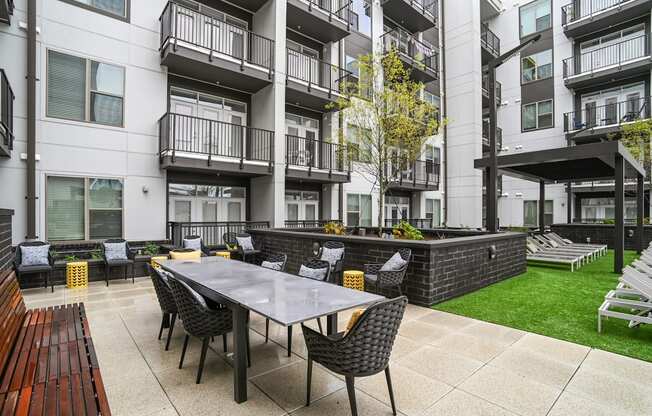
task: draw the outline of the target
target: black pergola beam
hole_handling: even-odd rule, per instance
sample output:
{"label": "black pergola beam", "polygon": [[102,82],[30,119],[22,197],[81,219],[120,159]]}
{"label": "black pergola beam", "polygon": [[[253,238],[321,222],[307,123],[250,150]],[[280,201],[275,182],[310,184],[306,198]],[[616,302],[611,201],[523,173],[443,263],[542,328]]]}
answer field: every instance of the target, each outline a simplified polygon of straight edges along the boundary
{"label": "black pergola beam", "polygon": [[637,177],[637,228],[636,233],[637,253],[641,254],[644,248],[644,229],[643,224],[645,213],[644,209],[645,205],[644,176],[639,174]]}
{"label": "black pergola beam", "polygon": [[542,236],[545,232],[545,182],[540,180],[539,185],[540,186],[539,193],[539,208],[538,213],[539,231]]}

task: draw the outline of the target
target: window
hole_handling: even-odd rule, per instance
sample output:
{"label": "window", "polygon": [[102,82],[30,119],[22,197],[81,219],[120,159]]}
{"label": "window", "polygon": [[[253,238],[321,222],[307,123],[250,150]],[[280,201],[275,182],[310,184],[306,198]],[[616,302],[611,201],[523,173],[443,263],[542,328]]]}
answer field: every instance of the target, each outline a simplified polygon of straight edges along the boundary
{"label": "window", "polygon": [[120,179],[64,177],[50,176],[47,179],[46,201],[47,209],[47,239],[52,240],[97,240],[122,237],[123,223],[123,185]]}
{"label": "window", "polygon": [[520,36],[523,37],[547,29],[551,27],[551,0],[536,0],[520,8]]}
{"label": "window", "polygon": [[124,68],[61,53],[50,50],[48,54],[47,89],[47,116],[52,117],[110,125],[119,127],[123,125],[124,89]]}
{"label": "window", "polygon": [[425,217],[430,220],[431,227],[437,227],[441,226],[441,200],[437,199],[426,199]]}
{"label": "window", "polygon": [[522,58],[522,83],[526,83],[532,81],[544,79],[552,77],[552,72],[553,68],[552,63],[552,50],[547,50]]}
{"label": "window", "polygon": [[356,227],[356,226],[369,227],[372,225],[371,217],[372,213],[371,200],[371,195],[365,194],[347,194],[347,226]]}
{"label": "window", "polygon": [[553,127],[553,100],[547,100],[539,102],[523,105],[522,110],[522,131],[528,131]]}
{"label": "window", "polygon": [[369,129],[361,128],[352,124],[348,124],[347,128],[348,132],[347,146],[348,150],[349,160],[359,162],[369,163],[371,160],[371,149],[367,142],[368,142],[371,133]]}
{"label": "window", "polygon": [[[527,227],[538,227],[538,207],[539,201],[524,201],[524,218],[523,225]],[[546,226],[553,224],[553,211],[554,205],[552,200],[546,200],[544,208],[544,223]]]}
{"label": "window", "polygon": [[126,19],[127,15],[127,0],[64,0],[64,1],[94,10],[100,11],[106,14]]}

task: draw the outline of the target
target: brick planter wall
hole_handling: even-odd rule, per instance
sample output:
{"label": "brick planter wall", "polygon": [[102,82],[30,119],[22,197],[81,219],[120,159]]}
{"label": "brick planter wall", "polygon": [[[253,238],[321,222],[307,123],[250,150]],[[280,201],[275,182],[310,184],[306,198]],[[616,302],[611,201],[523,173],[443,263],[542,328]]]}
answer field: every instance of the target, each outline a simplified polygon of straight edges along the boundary
{"label": "brick planter wall", "polygon": [[[526,271],[525,234],[515,233],[487,234],[426,241],[387,240],[374,237],[344,236],[327,235],[316,231],[276,230],[250,230],[255,241],[265,254],[280,252],[288,254],[288,271],[295,274],[303,260],[313,256],[313,243],[322,243],[326,241],[342,241],[346,248],[344,268],[363,270],[364,263],[383,263],[401,247],[411,248],[413,256],[404,285],[404,291],[411,303],[428,306],[468,293],[501,280],[521,274]],[[496,256],[493,260],[489,258],[490,246],[496,246]],[[396,293],[382,293],[387,296],[394,296]]]}
{"label": "brick planter wall", "polygon": [[[577,243],[585,243],[587,238],[590,238],[592,243],[607,244],[609,248],[613,249],[614,245],[614,240],[615,226],[611,224],[553,224],[550,229],[563,237]],[[625,250],[636,250],[636,225],[625,225]],[[652,241],[652,225],[644,225],[643,248],[647,247]]]}

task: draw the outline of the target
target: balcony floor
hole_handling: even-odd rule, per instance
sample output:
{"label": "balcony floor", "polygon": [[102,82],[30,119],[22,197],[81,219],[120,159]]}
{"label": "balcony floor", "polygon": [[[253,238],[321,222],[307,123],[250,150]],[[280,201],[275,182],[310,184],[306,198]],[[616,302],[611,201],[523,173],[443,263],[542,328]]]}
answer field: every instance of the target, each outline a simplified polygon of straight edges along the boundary
{"label": "balcony floor", "polygon": [[622,4],[614,6],[593,15],[588,15],[583,17],[563,26],[565,35],[570,38],[576,38],[609,27],[611,27],[649,13],[652,4],[652,0],[631,0]]}
{"label": "balcony floor", "polygon": [[618,65],[613,65],[591,71],[584,72],[579,74],[568,77],[564,80],[566,87],[576,89],[611,82],[617,80],[633,77],[641,74],[648,73],[652,67],[652,56],[646,56]]}
{"label": "balcony floor", "polygon": [[[391,357],[391,368],[399,415],[532,414],[577,415],[578,408],[589,414],[624,414],[626,409],[641,415],[649,404],[652,391],[647,379],[650,363],[530,333],[409,304]],[[115,279],[108,288],[101,282],[93,282],[85,289],[31,289],[23,291],[27,307],[41,307],[76,302],[84,302],[109,402],[113,415],[173,416],[182,415],[319,415],[342,416],[350,414],[344,380],[318,365],[313,369],[312,406],[305,407],[306,350],[299,325],[294,328],[293,355],[286,358],[286,329],[272,323],[270,327],[270,343],[264,343],[265,320],[256,314],[250,315],[252,366],[249,370],[249,401],[239,405],[232,400],[233,375],[229,359],[222,351],[220,338],[209,347],[201,385],[194,384],[201,343],[194,338],[190,341],[183,370],[177,368],[184,335],[181,323],[177,321],[169,352],[164,350],[164,341],[157,341],[161,313],[149,278],[138,278],[135,284]],[[383,373],[372,377],[356,379],[356,391],[360,415],[392,415]],[[340,313],[339,326],[345,325],[351,312]]]}
{"label": "balcony floor", "polygon": [[350,183],[350,177],[348,172],[336,171],[329,172],[327,169],[318,169],[314,168],[310,169],[306,167],[288,165],[286,171],[286,178],[297,180],[301,182],[321,183],[325,184],[332,183]]}
{"label": "balcony floor", "polygon": [[209,155],[177,151],[173,159],[171,151],[166,151],[160,159],[160,168],[167,169],[215,173],[225,173],[230,175],[251,177],[271,175],[271,171],[269,162],[261,161],[253,161],[245,160],[240,165],[240,159],[236,158],[232,158],[212,156],[209,165],[208,156]]}
{"label": "balcony floor", "polygon": [[323,42],[336,42],[351,34],[348,23],[336,16],[329,17],[328,12],[314,5],[311,8],[308,3],[301,0],[287,0],[287,27],[293,29],[300,30],[302,34],[314,38]]}
{"label": "balcony floor", "polygon": [[434,16],[424,13],[417,5],[411,6],[409,0],[384,0],[382,4],[384,15],[388,17],[413,33],[425,31],[436,26],[436,20]]}

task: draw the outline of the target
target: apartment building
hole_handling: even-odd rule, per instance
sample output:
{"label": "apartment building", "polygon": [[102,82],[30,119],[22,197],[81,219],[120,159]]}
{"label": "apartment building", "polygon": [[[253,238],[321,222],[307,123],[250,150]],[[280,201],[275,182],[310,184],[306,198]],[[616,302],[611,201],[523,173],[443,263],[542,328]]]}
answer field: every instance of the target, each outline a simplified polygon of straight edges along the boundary
{"label": "apartment building", "polygon": [[[349,225],[376,226],[378,192],[356,167],[359,162],[337,139],[339,132],[362,127],[348,124],[345,111],[330,111],[327,105],[341,98],[340,82],[355,78],[355,61],[359,55],[397,49],[403,62],[413,69],[412,76],[426,84],[422,97],[441,107],[439,4],[428,0],[339,1],[335,0],[148,0],[0,0],[1,107],[0,144],[1,207],[14,209],[14,244],[28,237],[60,241],[80,241],[119,237],[135,240],[165,239],[169,222],[268,221],[272,227],[322,219],[341,219]],[[420,162],[396,173],[386,198],[386,218],[428,218],[437,226],[444,218],[444,131],[429,139]]]}
{"label": "apartment building", "polygon": [[[568,1],[540,0],[523,1],[475,0],[471,6],[445,2],[443,14],[445,47],[447,108],[450,125],[447,139],[448,151],[449,222],[480,227],[484,218],[480,216],[485,181],[481,172],[474,171],[472,160],[487,152],[488,100],[485,72],[488,60],[515,47],[530,36],[541,34],[540,40],[524,49],[497,69],[498,154],[506,154],[580,145],[603,140],[617,140],[624,124],[650,118],[650,12],[652,2],[633,0],[574,0]],[[608,181],[562,184],[547,186],[545,223],[575,221],[591,222],[614,219],[614,182]],[[538,184],[504,176],[498,179],[499,194],[498,218],[501,226],[538,226]],[[635,219],[635,179],[626,188],[626,219]],[[649,215],[649,183],[646,183],[646,215]],[[482,134],[485,146],[477,139]]]}

